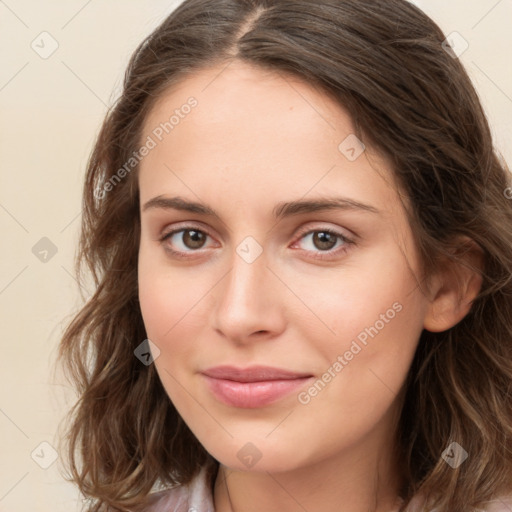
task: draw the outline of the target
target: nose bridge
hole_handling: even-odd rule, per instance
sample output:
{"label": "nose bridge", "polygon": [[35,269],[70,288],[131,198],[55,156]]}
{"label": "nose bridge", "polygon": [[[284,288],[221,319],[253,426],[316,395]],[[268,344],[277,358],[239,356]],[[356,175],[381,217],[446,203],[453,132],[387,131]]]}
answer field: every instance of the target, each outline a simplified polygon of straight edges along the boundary
{"label": "nose bridge", "polygon": [[256,256],[253,246],[248,248],[246,243],[242,242],[236,249],[231,261],[231,269],[223,295],[223,300],[232,312],[244,309],[258,309],[258,302],[263,302],[265,298],[265,285],[268,285],[268,278],[267,259],[263,252]]}
{"label": "nose bridge", "polygon": [[229,337],[242,339],[254,332],[263,331],[273,331],[279,328],[280,308],[277,304],[278,298],[276,284],[272,279],[272,274],[267,267],[269,262],[266,254],[261,246],[251,237],[247,237],[234,250],[231,259],[231,269],[219,290],[216,311],[216,327]]}

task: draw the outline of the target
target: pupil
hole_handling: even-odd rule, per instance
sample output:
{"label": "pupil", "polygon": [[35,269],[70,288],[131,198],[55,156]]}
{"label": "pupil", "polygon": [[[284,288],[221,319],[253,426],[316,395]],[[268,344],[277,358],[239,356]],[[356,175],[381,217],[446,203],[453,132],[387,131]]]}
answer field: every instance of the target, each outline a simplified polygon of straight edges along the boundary
{"label": "pupil", "polygon": [[197,248],[201,246],[204,242],[204,234],[199,231],[193,230],[187,230],[184,234],[184,243],[191,248]]}
{"label": "pupil", "polygon": [[314,234],[314,242],[318,249],[331,249],[335,244],[335,237],[331,233],[325,232],[318,232]]}

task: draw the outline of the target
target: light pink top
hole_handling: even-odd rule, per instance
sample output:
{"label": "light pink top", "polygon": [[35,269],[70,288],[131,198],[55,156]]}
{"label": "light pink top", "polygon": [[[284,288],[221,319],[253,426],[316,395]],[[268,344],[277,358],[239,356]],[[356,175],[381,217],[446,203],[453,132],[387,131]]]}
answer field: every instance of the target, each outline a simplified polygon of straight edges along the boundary
{"label": "light pink top", "polygon": [[[161,491],[151,495],[150,501],[148,507],[143,510],[146,512],[215,512],[212,493],[206,480],[206,468],[203,468],[187,486],[179,486],[172,489]],[[480,512],[512,512],[512,495],[494,501],[488,504],[489,505]],[[407,508],[407,512],[416,512],[420,511],[421,499],[416,495]],[[399,504],[398,507],[388,512],[399,512]],[[436,512],[435,509],[430,512]]]}

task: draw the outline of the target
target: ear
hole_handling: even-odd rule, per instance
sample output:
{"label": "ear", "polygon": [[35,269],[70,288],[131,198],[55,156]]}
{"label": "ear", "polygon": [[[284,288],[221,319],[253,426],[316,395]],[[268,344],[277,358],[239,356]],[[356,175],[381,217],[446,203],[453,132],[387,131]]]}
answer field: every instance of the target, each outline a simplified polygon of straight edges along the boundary
{"label": "ear", "polygon": [[430,300],[424,320],[424,329],[433,332],[441,332],[447,330],[455,325],[465,317],[471,308],[472,302],[479,292],[482,284],[482,275],[484,264],[484,254],[480,246],[468,237],[460,237],[457,241],[457,246],[452,252],[454,258],[446,258],[436,273],[431,279],[430,294]]}

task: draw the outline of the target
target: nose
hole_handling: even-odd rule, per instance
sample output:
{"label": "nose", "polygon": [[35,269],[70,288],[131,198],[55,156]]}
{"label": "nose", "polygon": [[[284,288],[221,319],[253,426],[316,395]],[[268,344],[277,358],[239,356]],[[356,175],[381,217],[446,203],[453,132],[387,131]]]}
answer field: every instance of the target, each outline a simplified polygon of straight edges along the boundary
{"label": "nose", "polygon": [[286,325],[285,306],[286,296],[283,284],[267,266],[268,262],[264,251],[256,260],[249,262],[244,259],[237,253],[233,255],[231,269],[225,277],[215,288],[216,294],[214,298],[215,309],[214,316],[214,327],[217,333],[236,344],[244,344],[259,340],[274,338],[284,330]]}

